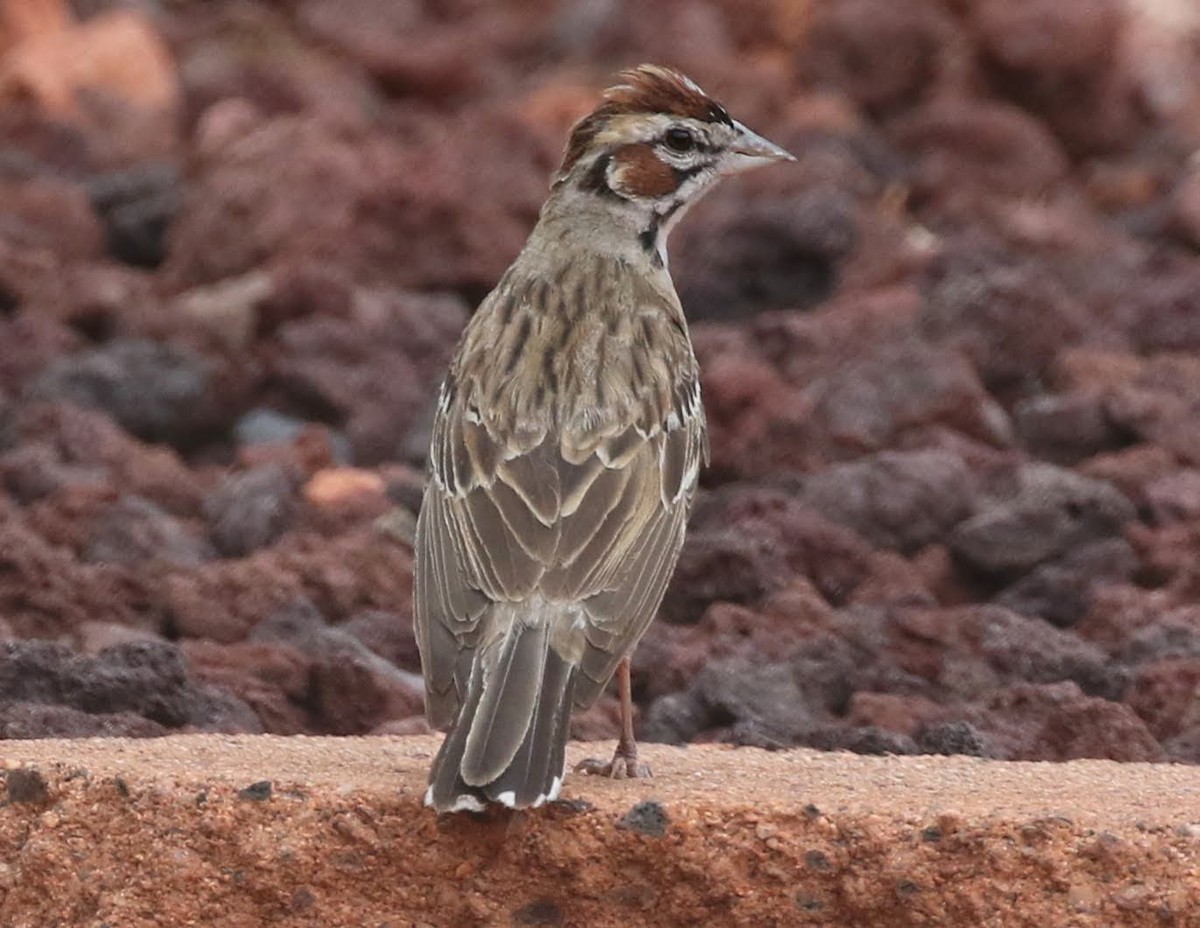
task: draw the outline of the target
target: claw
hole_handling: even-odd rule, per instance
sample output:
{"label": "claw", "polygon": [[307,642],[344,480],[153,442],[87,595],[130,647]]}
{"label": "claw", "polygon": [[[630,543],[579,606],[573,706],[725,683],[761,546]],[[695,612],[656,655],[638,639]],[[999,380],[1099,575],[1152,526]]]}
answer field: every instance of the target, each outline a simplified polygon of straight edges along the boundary
{"label": "claw", "polygon": [[647,764],[638,761],[636,751],[628,753],[618,748],[611,761],[605,762],[595,758],[587,758],[575,765],[574,770],[587,775],[601,776],[616,780],[649,778],[653,776],[651,769]]}

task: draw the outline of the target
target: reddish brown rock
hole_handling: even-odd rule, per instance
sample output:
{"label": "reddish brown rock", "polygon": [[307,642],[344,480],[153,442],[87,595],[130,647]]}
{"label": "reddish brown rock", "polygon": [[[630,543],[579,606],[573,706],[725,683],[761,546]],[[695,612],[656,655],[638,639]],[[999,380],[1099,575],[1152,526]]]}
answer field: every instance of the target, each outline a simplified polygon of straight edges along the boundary
{"label": "reddish brown rock", "polygon": [[1069,166],[1065,153],[1050,133],[1033,117],[1016,108],[997,103],[976,100],[935,102],[896,119],[890,131],[899,146],[918,158],[913,187],[921,202],[952,213],[978,214],[980,201],[998,197],[1046,196],[1067,178]]}
{"label": "reddish brown rock", "polygon": [[1094,320],[1046,266],[987,248],[973,247],[945,252],[932,262],[925,281],[925,303],[918,318],[918,326],[933,342],[950,344],[970,358],[984,383],[993,389],[1002,389],[1042,377],[1060,350],[1074,343],[1095,328]]}
{"label": "reddish brown rock", "polygon": [[1200,359],[1187,354],[1165,354],[1149,359],[1134,381],[1115,387],[1108,400],[1107,412],[1115,424],[1143,441],[1160,445],[1184,461],[1195,464],[1200,463],[1200,431],[1193,426],[1200,404]]}
{"label": "reddish brown rock", "polygon": [[1187,730],[1200,726],[1200,659],[1194,658],[1169,658],[1148,663],[1139,667],[1126,696],[1130,706],[1146,723],[1153,735],[1163,742]]}
{"label": "reddish brown rock", "polygon": [[805,448],[809,444],[811,405],[801,399],[769,364],[747,352],[723,353],[702,367],[703,388],[712,450],[711,469],[718,476],[755,476],[772,467],[780,457],[790,459],[795,467],[806,461]]}
{"label": "reddish brown rock", "polygon": [[310,712],[310,724],[323,732],[338,734],[361,734],[372,730],[385,721],[410,717],[423,713],[423,687],[418,676],[402,671],[364,646],[360,641],[340,628],[327,625],[319,612],[306,600],[298,599],[268,616],[253,629],[252,640],[259,642],[278,642],[293,646],[312,660],[306,702]]}
{"label": "reddish brown rock", "polygon": [[64,28],[42,30],[9,50],[0,67],[0,97],[30,100],[62,116],[76,113],[80,92],[103,92],[149,110],[172,112],[178,103],[178,87],[169,50],[147,17],[135,10],[112,10],[79,24],[62,24]]}
{"label": "reddish brown rock", "polygon": [[912,736],[926,723],[943,718],[947,711],[932,700],[923,697],[861,691],[853,694],[848,702],[845,723],[853,727],[874,727]]}
{"label": "reddish brown rock", "polygon": [[1101,0],[1085,5],[1066,5],[1047,0],[986,0],[971,7],[970,18],[979,40],[984,66],[997,91],[1044,118],[1075,154],[1127,149],[1139,126],[1135,84],[1122,56],[1112,54],[1120,43],[1126,24],[1126,5],[1114,0]]}
{"label": "reddish brown rock", "polygon": [[145,608],[145,588],[134,582],[120,569],[105,565],[81,565],[64,549],[51,546],[25,526],[18,517],[0,517],[0,611],[21,638],[44,638],[69,633],[84,621],[103,620],[131,626],[156,627],[158,619],[153,610]]}
{"label": "reddish brown rock", "polygon": [[920,2],[898,5],[882,0],[851,0],[840,3],[814,5],[809,35],[800,58],[800,66],[818,86],[839,90],[872,115],[883,116],[912,107],[928,94],[949,62],[950,49],[958,38],[953,22],[937,5]]}
{"label": "reddish brown rock", "polygon": [[191,671],[199,681],[228,690],[252,709],[268,734],[299,734],[309,730],[311,723],[307,705],[311,683],[311,659],[287,644],[246,642],[224,645],[194,639],[181,645]]}
{"label": "reddish brown rock", "polygon": [[97,258],[103,253],[104,239],[100,221],[93,211],[86,191],[80,186],[44,178],[24,178],[19,181],[0,182],[0,195],[5,203],[5,218],[0,227],[0,236],[6,246],[34,255],[52,255],[64,260],[84,260]]}
{"label": "reddish brown rock", "polygon": [[180,637],[208,639],[224,643],[242,641],[253,626],[300,596],[308,596],[331,621],[338,622],[365,608],[390,608],[411,599],[411,552],[366,527],[335,539],[294,532],[284,543],[242,559],[206,564],[192,571],[177,571],[164,578],[159,596],[170,625]]}
{"label": "reddish brown rock", "polygon": [[1200,469],[1188,468],[1159,478],[1145,486],[1145,497],[1153,519],[1160,524],[1182,521],[1200,521]]}
{"label": "reddish brown rock", "polygon": [[1004,757],[1012,759],[1057,761],[1090,757],[1139,762],[1162,761],[1165,753],[1139,717],[1126,705],[1085,695],[1073,681],[1050,684],[1021,684],[997,694],[976,717],[976,724],[988,734]]}
{"label": "reddish brown rock", "polygon": [[1177,471],[1178,465],[1175,457],[1166,450],[1156,445],[1138,444],[1121,450],[1100,454],[1083,462],[1077,470],[1085,476],[1112,483],[1126,496],[1139,505],[1145,504],[1146,499],[1145,489],[1148,485]]}
{"label": "reddish brown rock", "polygon": [[[199,511],[203,482],[199,475],[186,467],[173,449],[147,445],[133,439],[103,414],[64,403],[26,405],[17,411],[14,423],[17,434],[26,447],[37,447],[37,457],[23,470],[25,485],[32,498],[44,496],[56,489],[79,482],[92,483],[109,481],[127,492],[142,496],[176,515],[193,515]],[[42,467],[40,478],[31,471]]]}
{"label": "reddish brown rock", "polygon": [[901,442],[906,433],[942,425],[981,441],[1002,446],[1012,441],[1011,423],[1004,411],[986,392],[968,363],[954,351],[934,349],[922,341],[910,339],[889,344],[810,383],[802,394],[813,404],[814,433],[843,455],[878,450]]}

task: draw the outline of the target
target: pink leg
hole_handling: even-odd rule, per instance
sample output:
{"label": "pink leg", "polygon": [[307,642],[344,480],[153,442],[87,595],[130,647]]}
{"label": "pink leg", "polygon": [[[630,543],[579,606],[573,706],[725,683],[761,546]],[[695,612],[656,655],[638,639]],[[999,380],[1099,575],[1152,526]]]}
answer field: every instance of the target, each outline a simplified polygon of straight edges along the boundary
{"label": "pink leg", "polygon": [[633,709],[630,673],[630,657],[625,657],[619,664],[616,672],[621,719],[621,731],[616,750],[611,761],[605,762],[592,758],[586,759],[577,764],[575,769],[586,774],[605,776],[617,779],[651,777],[652,773],[647,765],[638,761],[637,745],[633,730]]}

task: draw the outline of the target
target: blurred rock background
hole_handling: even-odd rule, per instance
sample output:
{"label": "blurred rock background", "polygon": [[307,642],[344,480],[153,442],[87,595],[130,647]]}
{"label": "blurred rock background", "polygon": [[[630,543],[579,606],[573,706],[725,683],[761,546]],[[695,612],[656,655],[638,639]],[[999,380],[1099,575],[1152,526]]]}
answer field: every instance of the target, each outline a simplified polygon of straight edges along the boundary
{"label": "blurred rock background", "polygon": [[[410,624],[411,546],[432,397],[461,327],[525,240],[569,129],[619,67],[652,60],[684,69],[747,123],[798,154],[799,164],[725,183],[675,233],[672,265],[702,359],[714,454],[675,582],[635,661],[635,690],[648,738],[885,752],[1200,762],[1200,159],[1200,8],[1190,0],[558,0],[0,0],[0,737],[159,733],[178,730],[350,733],[423,731],[418,659]],[[611,698],[575,721],[581,738],[615,734]]]}

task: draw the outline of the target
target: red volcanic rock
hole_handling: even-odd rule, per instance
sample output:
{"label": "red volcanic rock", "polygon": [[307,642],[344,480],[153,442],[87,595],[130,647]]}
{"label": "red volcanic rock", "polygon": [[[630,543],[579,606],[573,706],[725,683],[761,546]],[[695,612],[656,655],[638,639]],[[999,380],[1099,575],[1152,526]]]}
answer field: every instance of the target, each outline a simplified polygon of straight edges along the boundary
{"label": "red volcanic rock", "polygon": [[[13,425],[24,449],[35,449],[33,460],[12,461],[0,466],[7,482],[14,481],[20,485],[19,498],[36,499],[68,485],[106,483],[150,500],[175,515],[192,515],[198,513],[203,486],[201,478],[185,466],[175,451],[169,448],[144,444],[133,439],[104,414],[67,404],[58,403],[23,406],[15,415]],[[34,471],[43,468],[40,475]]]}
{"label": "red volcanic rock", "polygon": [[1094,325],[1088,313],[1043,265],[984,248],[972,248],[945,252],[933,261],[925,281],[925,303],[918,318],[919,329],[934,342],[952,345],[970,358],[984,383],[995,390],[1041,377],[1059,351],[1082,338]]}
{"label": "red volcanic rock", "polygon": [[[365,282],[405,287],[474,289],[480,292],[492,286],[525,239],[545,195],[553,158],[543,142],[510,113],[482,113],[451,136],[442,131],[413,148],[403,147],[379,135],[337,127],[310,117],[275,118],[220,147],[200,164],[171,233],[165,274],[178,290],[244,273],[269,261],[316,262],[347,269]],[[478,151],[507,149],[509,158],[479,160]],[[247,217],[244,203],[255,202],[256,209]]]}
{"label": "red volcanic rock", "polygon": [[202,638],[227,643],[243,640],[253,625],[302,596],[308,596],[330,621],[338,622],[365,608],[388,608],[411,599],[411,553],[367,526],[333,539],[306,533],[293,533],[283,543],[240,559],[206,564],[190,571],[175,571],[163,578],[158,597],[172,627],[182,638]]}
{"label": "red volcanic rock", "polygon": [[1141,561],[1141,576],[1149,583],[1174,588],[1177,596],[1181,595],[1185,602],[1187,595],[1186,584],[1193,577],[1200,554],[1200,522],[1173,522],[1155,529],[1139,525],[1130,527],[1128,536]]}
{"label": "red volcanic rock", "polygon": [[1135,640],[1142,630],[1152,628],[1178,605],[1177,597],[1169,591],[1161,589],[1149,590],[1128,584],[1098,584],[1090,593],[1085,613],[1073,627],[1073,631],[1085,640],[1093,642],[1111,651],[1118,651],[1128,641]]}
{"label": "red volcanic rock", "polygon": [[815,84],[838,89],[869,113],[879,117],[911,108],[929,93],[951,61],[950,49],[958,39],[953,21],[935,4],[920,2],[897,4],[882,0],[847,0],[838,3],[814,4],[810,32],[798,60],[802,70]]}
{"label": "red volcanic rock", "polygon": [[1158,445],[1138,444],[1127,448],[1097,455],[1081,463],[1078,468],[1078,472],[1090,478],[1110,482],[1134,503],[1142,506],[1146,501],[1145,491],[1150,484],[1177,472],[1178,464],[1174,456]]}
{"label": "red volcanic rock", "polygon": [[969,18],[978,39],[983,67],[996,91],[1045,119],[1072,152],[1082,154],[1128,149],[1139,128],[1136,87],[1123,56],[1114,52],[1120,46],[1126,24],[1127,6],[1116,0],[1101,0],[1083,5],[1062,4],[1047,0],[985,0],[972,6]]}
{"label": "red volcanic rock", "polygon": [[310,721],[306,704],[309,695],[311,678],[311,659],[287,644],[247,642],[224,645],[192,639],[181,646],[193,675],[204,683],[227,690],[251,708],[258,717],[265,732],[276,734],[299,734],[309,729]]}
{"label": "red volcanic rock", "polygon": [[44,178],[24,178],[18,181],[0,181],[0,196],[5,204],[5,215],[0,227],[0,240],[5,246],[33,255],[53,255],[63,260],[97,259],[103,252],[104,244],[103,228],[92,208],[86,191],[82,186]]}
{"label": "red volcanic rock", "polygon": [[1200,659],[1193,658],[1169,658],[1145,664],[1139,667],[1126,696],[1130,706],[1146,723],[1157,740],[1164,741],[1200,725]]}
{"label": "red volcanic rock", "polygon": [[[179,291],[245,273],[273,258],[290,257],[333,262],[346,253],[356,208],[371,190],[377,189],[383,177],[399,170],[397,150],[374,137],[365,144],[360,133],[334,127],[312,118],[286,117],[256,125],[207,156],[198,166],[169,237],[169,255],[163,271]],[[256,208],[247,214],[244,204],[253,202]]]}
{"label": "red volcanic rock", "polygon": [[1146,500],[1154,520],[1160,524],[1181,521],[1200,521],[1200,469],[1189,468],[1158,478],[1145,487]]}
{"label": "red volcanic rock", "polygon": [[[1187,690],[1200,649],[1194,605],[1200,595],[1194,203],[1187,31],[1156,47],[1114,0],[1084,10],[1051,2],[671,0],[616,18],[594,3],[246,2],[162,5],[153,18],[178,62],[182,120],[154,130],[105,93],[82,93],[68,126],[27,100],[0,113],[0,509],[0,638],[54,638],[82,653],[29,643],[6,686],[0,733],[155,733],[190,727],[287,733],[425,731],[411,614],[412,544],[436,388],[471,309],[498,280],[534,223],[570,124],[589,110],[614,61],[661,60],[689,71],[748,124],[796,152],[798,161],[727,183],[675,233],[672,270],[693,324],[714,453],[663,611],[634,656],[634,692],[647,734],[671,740],[1008,757],[1200,758]],[[616,734],[615,700],[606,696],[573,730],[591,738]],[[4,23],[37,4],[0,4]],[[74,63],[45,78],[72,88]]]}
{"label": "red volcanic rock", "polygon": [[106,565],[82,565],[65,549],[52,546],[26,526],[19,517],[11,515],[0,519],[0,610],[17,635],[23,638],[46,638],[68,633],[85,621],[102,620],[133,626],[154,626],[158,619],[144,605],[145,590],[121,569]]}
{"label": "red volcanic rock", "polygon": [[848,704],[845,719],[846,724],[853,727],[869,727],[882,729],[913,737],[922,726],[929,722],[941,720],[948,712],[945,708],[925,697],[863,691],[852,694]]}
{"label": "red volcanic rock", "polygon": [[1060,146],[1040,122],[1017,108],[987,101],[936,101],[897,118],[888,130],[900,148],[916,157],[913,189],[922,204],[956,213],[977,214],[979,201],[991,198],[1046,196],[1068,177],[1069,163]]}
{"label": "red volcanic rock", "polygon": [[277,353],[270,363],[272,379],[297,405],[311,409],[317,415],[343,420],[356,463],[369,464],[401,458],[407,450],[406,437],[432,408],[438,383],[467,318],[465,307],[458,299],[383,291],[378,292],[357,291],[346,319],[317,314],[283,324],[278,331]]}
{"label": "red volcanic rock", "polygon": [[470,29],[460,22],[443,23],[420,4],[387,0],[352,0],[348,3],[325,0],[305,0],[297,10],[297,22],[322,44],[332,46],[363,68],[377,85],[394,96],[414,95],[441,102],[481,91],[492,46],[512,38],[515,17],[492,12],[484,5],[481,20]]}
{"label": "red volcanic rock", "polygon": [[1049,684],[1020,684],[1000,692],[972,716],[975,724],[988,735],[1002,756],[1009,759],[1062,761],[1079,758],[1105,758],[1124,761],[1153,762],[1165,759],[1164,752],[1147,727],[1129,706],[1084,694],[1073,681]]}
{"label": "red volcanic rock", "polygon": [[[880,626],[882,636],[876,649],[878,662],[889,663],[935,685],[925,693],[966,702],[982,698],[999,686],[1018,681],[1041,683],[1073,680],[1090,693],[1116,694],[1124,682],[1099,649],[1036,619],[1028,618],[999,607],[974,605],[949,609],[908,608],[899,610]],[[847,622],[842,626],[844,634],[862,633]]]}
{"label": "red volcanic rock", "polygon": [[1004,411],[986,392],[968,363],[955,352],[934,348],[915,338],[887,344],[809,384],[802,394],[813,406],[813,431],[834,450],[846,454],[878,450],[901,442],[905,434],[942,425],[981,441],[1004,447],[1012,441],[1011,424]]}
{"label": "red volcanic rock", "polygon": [[758,475],[786,462],[796,469],[802,467],[811,451],[808,420],[812,409],[769,363],[746,350],[722,352],[702,362],[702,384],[712,452],[710,471],[720,477]]}
{"label": "red volcanic rock", "polygon": [[278,642],[296,647],[312,660],[307,699],[313,726],[324,732],[338,734],[359,734],[368,732],[384,722],[423,714],[423,688],[419,676],[402,671],[364,646],[360,641],[340,628],[327,625],[319,612],[306,600],[300,599],[269,615],[253,629],[252,640],[259,642]]}
{"label": "red volcanic rock", "polygon": [[80,94],[103,93],[150,111],[172,112],[178,104],[178,88],[170,52],[148,18],[137,10],[110,10],[79,24],[63,23],[59,29],[41,29],[10,48],[0,64],[0,98],[7,100],[31,100],[62,117],[77,114]]}
{"label": "red volcanic rock", "polygon": [[1200,412],[1200,359],[1186,354],[1165,354],[1149,359],[1134,380],[1114,387],[1107,404],[1107,412],[1116,425],[1144,441],[1160,445],[1184,461],[1200,464],[1200,430],[1194,427],[1196,417]]}

